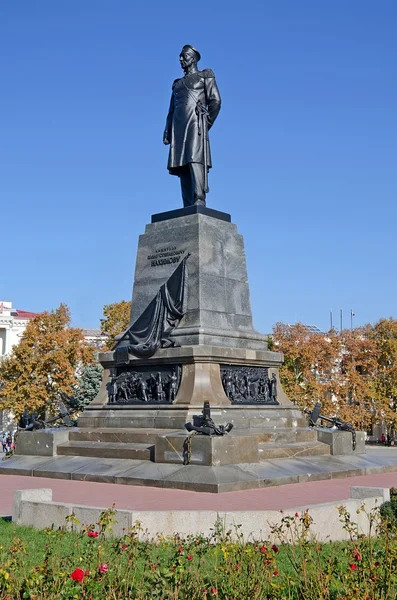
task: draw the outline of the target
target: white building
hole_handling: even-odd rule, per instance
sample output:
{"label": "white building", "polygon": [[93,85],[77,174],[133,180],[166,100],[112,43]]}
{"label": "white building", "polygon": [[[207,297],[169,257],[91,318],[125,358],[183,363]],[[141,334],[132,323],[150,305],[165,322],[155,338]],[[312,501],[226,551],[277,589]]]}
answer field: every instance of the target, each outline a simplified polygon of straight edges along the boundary
{"label": "white building", "polygon": [[[12,302],[0,301],[0,361],[2,356],[6,356],[10,354],[13,347],[19,343],[22,337],[29,320],[36,316],[35,313],[12,308]],[[83,335],[87,342],[92,346],[99,349],[104,346],[107,337],[102,334],[101,329],[83,329]]]}
{"label": "white building", "polygon": [[13,347],[18,344],[29,321],[31,319],[35,316],[35,313],[12,308],[12,302],[0,301],[0,358],[10,354]]}
{"label": "white building", "polygon": [[100,329],[91,328],[89,329],[83,329],[83,334],[85,339],[89,345],[99,350],[105,346],[107,340],[106,336],[102,333]]}

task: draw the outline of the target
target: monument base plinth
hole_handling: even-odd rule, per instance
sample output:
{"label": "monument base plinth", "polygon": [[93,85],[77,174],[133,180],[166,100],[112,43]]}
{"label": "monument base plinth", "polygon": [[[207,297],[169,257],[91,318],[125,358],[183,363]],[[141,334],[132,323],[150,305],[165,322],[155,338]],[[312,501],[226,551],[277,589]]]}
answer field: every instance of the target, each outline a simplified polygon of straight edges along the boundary
{"label": "monument base plinth", "polygon": [[[188,417],[201,411],[205,401],[209,402],[212,409],[221,409],[227,423],[234,417],[244,430],[248,423],[239,417],[246,408],[250,414],[259,418],[264,411],[268,414],[280,408],[290,409],[297,415],[302,416],[293,406],[284,393],[278,378],[278,369],[282,362],[282,355],[275,352],[213,346],[186,346],[158,350],[153,358],[139,359],[131,355],[128,364],[116,365],[114,351],[100,354],[100,360],[105,370],[101,388],[97,397],[84,411],[78,422],[79,427],[131,427],[182,428]],[[112,380],[121,373],[129,373],[131,377],[144,378],[148,381],[159,373],[171,372],[173,368],[180,373],[179,385],[174,398],[170,397],[165,384],[161,402],[150,397],[148,389],[145,399],[137,398],[127,401],[123,398],[111,396]],[[259,388],[259,377],[263,375],[265,385],[274,374],[277,382],[277,399],[255,395]],[[230,389],[225,389],[225,374],[230,370]],[[244,394],[237,395],[236,388],[241,385],[245,385]],[[250,376],[253,381],[247,383]]]}
{"label": "monument base plinth", "polygon": [[63,428],[54,428],[31,431],[18,430],[17,441],[15,445],[15,454],[28,456],[32,455],[52,457],[57,455],[57,446],[68,441],[71,429]]}
{"label": "monument base plinth", "polygon": [[354,451],[353,448],[353,440],[352,433],[347,431],[342,431],[338,429],[329,429],[315,428],[317,433],[317,440],[330,446],[330,455],[340,455],[361,454],[365,453],[365,432],[361,431],[356,431],[355,434],[356,443]]}
{"label": "monument base plinth", "polygon": [[[254,435],[235,435],[215,436],[196,435],[190,436],[191,448],[188,460],[190,465],[217,466],[246,463],[256,463],[259,459],[259,449],[258,438]],[[168,434],[160,436],[156,439],[155,448],[155,462],[160,463],[183,464],[186,450],[187,436],[186,432],[181,431],[180,433]]]}

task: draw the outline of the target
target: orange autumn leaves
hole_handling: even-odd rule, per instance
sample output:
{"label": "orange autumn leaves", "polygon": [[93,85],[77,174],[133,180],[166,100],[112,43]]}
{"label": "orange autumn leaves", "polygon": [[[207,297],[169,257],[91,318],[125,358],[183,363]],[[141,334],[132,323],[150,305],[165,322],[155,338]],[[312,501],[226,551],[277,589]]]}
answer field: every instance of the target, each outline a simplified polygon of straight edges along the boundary
{"label": "orange autumn leaves", "polygon": [[123,301],[110,304],[104,306],[104,317],[101,321],[101,326],[100,326],[102,334],[106,336],[106,346],[103,351],[111,349],[115,342],[115,336],[124,332],[128,328],[130,321],[131,301]]}
{"label": "orange autumn leaves", "polygon": [[94,351],[85,340],[81,329],[69,327],[70,323],[70,311],[66,305],[61,304],[57,309],[39,314],[29,322],[18,345],[13,348],[12,353],[1,361],[0,366],[0,399],[2,409],[11,409],[17,417],[21,414],[26,406],[32,411],[37,411],[42,413],[46,410],[50,412],[57,410],[61,392],[71,395],[77,382],[77,372],[83,366],[94,362]]}
{"label": "orange autumn leaves", "polygon": [[397,421],[396,409],[397,404],[397,323],[394,319],[381,319],[377,324],[339,332],[332,330],[325,334],[310,332],[302,323],[291,326],[281,323],[276,324],[272,338],[273,349],[284,353],[284,363],[280,370],[280,376],[287,395],[301,408],[312,408],[316,402],[321,402],[323,414],[336,415],[360,428],[365,428],[373,422],[383,421],[393,426]]}

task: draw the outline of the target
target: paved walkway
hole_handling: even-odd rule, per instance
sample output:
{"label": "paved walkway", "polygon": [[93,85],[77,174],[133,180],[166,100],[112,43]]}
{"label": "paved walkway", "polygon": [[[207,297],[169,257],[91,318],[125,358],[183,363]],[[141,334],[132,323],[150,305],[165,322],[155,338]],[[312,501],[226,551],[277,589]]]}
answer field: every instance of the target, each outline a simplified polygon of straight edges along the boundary
{"label": "paved walkway", "polygon": [[51,488],[53,492],[53,500],[56,501],[108,508],[114,503],[117,508],[144,511],[169,510],[216,510],[220,512],[242,510],[279,510],[329,502],[340,502],[350,497],[350,486],[397,487],[397,473],[381,473],[383,474],[293,484],[243,491],[215,494],[147,487],[100,483],[9,475],[0,475],[0,515],[5,516],[11,515],[13,494],[14,490],[40,488]]}

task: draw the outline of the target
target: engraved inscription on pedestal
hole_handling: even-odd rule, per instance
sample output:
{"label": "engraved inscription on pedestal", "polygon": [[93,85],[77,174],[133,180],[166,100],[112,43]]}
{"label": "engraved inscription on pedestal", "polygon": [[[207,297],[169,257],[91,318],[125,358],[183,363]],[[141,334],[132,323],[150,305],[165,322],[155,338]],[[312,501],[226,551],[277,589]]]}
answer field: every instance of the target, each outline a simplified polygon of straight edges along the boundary
{"label": "engraved inscription on pedestal", "polygon": [[125,367],[118,368],[116,373],[108,385],[109,404],[136,404],[147,403],[156,404],[173,403],[176,397],[179,388],[181,377],[181,365],[151,365],[150,367],[143,366],[139,368]]}
{"label": "engraved inscription on pedestal", "polygon": [[186,249],[179,249],[174,245],[170,245],[172,246],[168,246],[156,249],[153,254],[149,254],[147,258],[150,262],[150,266],[153,267],[161,266],[170,264],[174,265],[178,264],[183,256],[186,252]]}
{"label": "engraved inscription on pedestal", "polygon": [[243,366],[235,365],[220,365],[222,383],[225,393],[233,404],[268,404],[275,405],[279,404],[277,397],[277,383],[275,373],[270,379],[268,373],[268,369],[264,367]]}

